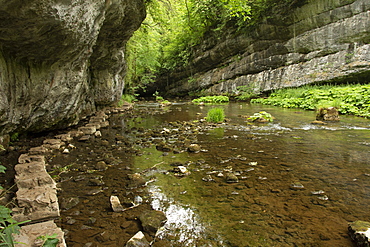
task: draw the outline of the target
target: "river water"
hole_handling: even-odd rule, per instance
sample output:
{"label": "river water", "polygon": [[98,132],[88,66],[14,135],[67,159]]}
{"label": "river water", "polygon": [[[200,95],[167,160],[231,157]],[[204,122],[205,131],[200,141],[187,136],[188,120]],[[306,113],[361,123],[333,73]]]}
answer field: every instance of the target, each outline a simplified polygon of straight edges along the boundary
{"label": "river water", "polygon": [[[152,207],[166,213],[168,221],[158,233],[157,239],[166,239],[170,246],[354,246],[347,234],[347,223],[357,220],[370,221],[368,210],[370,203],[370,120],[348,116],[341,116],[341,121],[324,125],[311,125],[315,117],[314,112],[242,103],[232,103],[216,106],[209,105],[203,106],[178,103],[165,108],[161,114],[138,115],[134,118],[116,115],[110,118],[111,128],[102,131],[103,136],[120,134],[129,138],[138,138],[133,130],[142,129],[146,131],[155,129],[164,132],[175,133],[179,130],[169,122],[187,121],[189,133],[168,135],[167,142],[175,142],[182,136],[201,146],[201,151],[197,153],[187,152],[166,152],[157,150],[156,145],[149,145],[147,141],[151,142],[162,137],[144,137],[133,144],[140,151],[140,155],[126,155],[130,163],[132,171],[140,173],[150,182],[147,187]],[[206,116],[208,110],[213,107],[223,107],[227,119],[226,123],[197,128],[198,121]],[[276,118],[270,123],[249,124],[244,116],[265,110]],[[135,107],[143,112],[162,112],[157,104],[138,103]],[[181,165],[186,167],[190,174],[180,177],[170,171],[175,165]],[[234,174],[239,180],[230,184],[227,179],[228,174]],[[111,176],[117,175],[116,168],[109,168]]]}

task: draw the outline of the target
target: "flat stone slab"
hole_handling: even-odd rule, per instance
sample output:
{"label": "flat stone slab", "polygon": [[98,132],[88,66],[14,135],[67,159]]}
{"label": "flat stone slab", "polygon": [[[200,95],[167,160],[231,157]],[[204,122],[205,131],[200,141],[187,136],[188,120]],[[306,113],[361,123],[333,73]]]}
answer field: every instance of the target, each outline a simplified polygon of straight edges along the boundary
{"label": "flat stone slab", "polygon": [[35,162],[41,162],[45,164],[45,156],[41,155],[33,155],[25,154],[21,154],[18,159],[18,162],[21,164]]}
{"label": "flat stone slab", "polygon": [[39,220],[59,217],[59,206],[58,204],[56,188],[48,186],[42,186],[28,189],[24,188],[21,188],[16,192],[18,204],[20,208],[24,208],[26,209],[23,216],[19,215],[14,215],[17,221],[32,220]]}
{"label": "flat stone slab", "polygon": [[29,154],[32,155],[39,155],[48,153],[49,151],[46,147],[42,146],[38,146],[40,147],[34,147],[29,149]]}
{"label": "flat stone slab", "polygon": [[47,173],[45,167],[45,163],[43,162],[29,162],[31,163],[26,163],[18,164],[15,166],[15,170],[17,174],[17,175],[26,174],[34,174]]}
{"label": "flat stone slab", "polygon": [[[57,234],[57,238],[59,239],[59,244],[58,242],[57,247],[66,247],[66,244],[64,239],[64,235],[63,231],[59,228],[57,226],[53,221],[48,221],[46,222],[38,223],[30,225],[22,226],[20,230],[20,234],[15,235],[14,238],[16,242],[19,242],[19,244],[15,244],[15,247],[22,247],[41,246],[43,242],[39,239],[36,239],[41,236],[52,236],[53,234]],[[25,244],[20,244],[20,243],[24,243]]]}
{"label": "flat stone slab", "polygon": [[96,128],[95,126],[91,126],[89,127],[79,127],[79,131],[81,131],[85,134],[87,135],[91,135],[95,133],[96,132]]}
{"label": "flat stone slab", "polygon": [[16,175],[15,177],[15,181],[17,184],[18,188],[33,188],[41,186],[49,186],[55,189],[56,185],[56,184],[54,180],[52,179],[48,173],[37,173],[39,174],[34,174],[32,177],[30,174],[26,174]]}
{"label": "flat stone slab", "polygon": [[67,133],[68,134],[61,134],[54,137],[57,138],[63,141],[64,142],[68,142],[74,139],[73,138],[72,136],[71,138],[71,134]]}

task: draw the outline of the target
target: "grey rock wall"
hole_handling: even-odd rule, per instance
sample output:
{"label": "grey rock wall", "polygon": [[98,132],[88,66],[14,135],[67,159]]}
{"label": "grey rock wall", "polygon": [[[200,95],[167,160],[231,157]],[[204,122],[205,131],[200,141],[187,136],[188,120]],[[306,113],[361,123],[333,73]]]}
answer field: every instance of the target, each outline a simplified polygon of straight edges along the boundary
{"label": "grey rock wall", "polygon": [[370,75],[370,2],[366,0],[313,0],[300,7],[294,9],[285,15],[277,15],[270,20],[266,21],[250,32],[236,37],[225,33],[227,38],[215,44],[211,41],[200,46],[190,66],[184,69],[175,71],[162,77],[151,90],[163,91],[170,95],[181,95],[190,92],[202,91],[212,94],[238,94],[238,86],[247,86],[261,92],[286,87],[295,87],[311,83],[369,81]]}
{"label": "grey rock wall", "polygon": [[32,0],[28,1],[14,0],[0,0],[0,136],[13,132],[38,131],[65,127],[75,123],[82,118],[92,113],[101,105],[106,105],[120,98],[124,85],[125,64],[123,52],[127,41],[145,17],[145,6],[143,0]]}

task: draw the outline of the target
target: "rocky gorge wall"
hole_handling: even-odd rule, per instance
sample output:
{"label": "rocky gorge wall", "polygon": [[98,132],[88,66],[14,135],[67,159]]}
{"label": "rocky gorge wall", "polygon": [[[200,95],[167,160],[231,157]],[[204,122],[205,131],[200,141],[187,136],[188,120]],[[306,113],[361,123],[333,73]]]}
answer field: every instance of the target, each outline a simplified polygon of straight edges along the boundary
{"label": "rocky gorge wall", "polygon": [[146,16],[144,1],[140,0],[39,0],[22,1],[18,0],[0,0],[0,143],[9,138],[8,133],[30,131],[36,132],[56,128],[61,128],[74,124],[82,118],[92,113],[101,105],[106,105],[120,98],[124,85],[125,66],[124,55],[124,50],[126,42],[141,23]]}
{"label": "rocky gorge wall", "polygon": [[203,43],[195,54],[189,66],[172,72],[159,78],[158,82],[153,87],[149,87],[148,91],[153,92],[157,90],[171,96],[188,94],[190,92],[203,92],[207,94],[238,94],[238,86],[245,86],[257,92],[261,92],[286,87],[295,87],[311,83],[338,82],[361,82],[370,81],[370,0],[310,0],[287,11],[275,11],[275,15],[264,21],[248,33],[237,35],[230,33],[225,33],[225,39],[210,39]]}

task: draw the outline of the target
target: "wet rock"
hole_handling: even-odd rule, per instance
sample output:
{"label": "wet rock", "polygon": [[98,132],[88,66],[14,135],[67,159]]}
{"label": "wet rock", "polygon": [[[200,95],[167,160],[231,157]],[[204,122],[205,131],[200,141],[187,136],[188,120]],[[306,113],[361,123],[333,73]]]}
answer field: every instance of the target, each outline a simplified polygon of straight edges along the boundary
{"label": "wet rock", "polygon": [[188,147],[188,151],[190,152],[194,152],[196,153],[200,151],[201,149],[200,145],[196,144],[190,144]]}
{"label": "wet rock", "polygon": [[95,167],[94,167],[96,170],[103,171],[108,169],[108,165],[103,161],[98,161],[100,162],[96,163]]}
{"label": "wet rock", "polygon": [[290,187],[291,189],[296,190],[303,190],[304,188],[303,184],[299,182],[295,182],[291,184]]}
{"label": "wet rock", "polygon": [[316,118],[316,120],[321,121],[339,121],[339,113],[337,108],[333,107],[328,107],[330,108],[320,108],[317,113]]}
{"label": "wet rock", "polygon": [[94,126],[88,126],[90,127],[84,126],[86,127],[79,127],[78,130],[81,131],[86,135],[91,135],[95,133],[96,131],[96,127]]}
{"label": "wet rock", "polygon": [[96,179],[96,178],[94,179],[90,179],[88,183],[90,186],[100,186],[104,185],[104,182],[100,179]]}
{"label": "wet rock", "polygon": [[203,180],[201,181],[210,182],[215,181],[211,175],[207,175],[201,179]]}
{"label": "wet rock", "polygon": [[131,188],[135,188],[140,187],[146,184],[146,182],[144,178],[142,178],[142,176],[138,173],[134,173],[136,174],[130,174],[128,175],[129,179],[128,183],[129,181],[128,187]]}
{"label": "wet rock", "polygon": [[314,120],[316,121],[312,121],[311,124],[318,125],[326,125],[328,124],[322,121],[320,121]]}
{"label": "wet rock", "polygon": [[116,212],[122,212],[124,209],[120,202],[119,198],[116,196],[111,196],[110,199],[111,206],[113,211]]}
{"label": "wet rock", "polygon": [[167,218],[163,212],[155,210],[147,210],[140,214],[139,218],[143,227],[144,231],[153,236],[155,235],[159,228],[163,226],[167,220]]}
{"label": "wet rock", "polygon": [[74,207],[80,203],[80,201],[78,197],[73,197],[69,198],[62,198],[61,204],[61,208],[64,210],[68,210]]}
{"label": "wet rock", "polygon": [[370,240],[369,242],[370,236],[370,222],[362,221],[359,220],[348,224],[348,228],[349,234],[351,238],[356,244],[357,246],[366,247],[370,246]]}
{"label": "wet rock", "polygon": [[165,143],[161,143],[163,142],[159,143],[156,147],[157,150],[165,152],[169,152],[171,151],[171,147]]}
{"label": "wet rock", "polygon": [[179,176],[180,177],[189,175],[192,173],[184,166],[180,166],[176,167],[171,171],[175,173],[175,176]]}
{"label": "wet rock", "polygon": [[229,183],[238,183],[239,181],[238,177],[236,175],[232,173],[227,173],[225,177],[226,182]]}
{"label": "wet rock", "polygon": [[62,146],[66,144],[60,140],[62,139],[47,139],[43,141],[43,145],[45,148],[52,149],[58,149]]}
{"label": "wet rock", "polygon": [[139,232],[134,235],[126,244],[125,247],[149,247],[150,245],[150,244],[147,240],[144,235],[140,230]]}
{"label": "wet rock", "polygon": [[92,137],[89,135],[84,135],[78,139],[78,141],[83,142],[87,141]]}
{"label": "wet rock", "polygon": [[96,224],[94,223],[98,220],[96,218],[92,217],[91,217],[87,220],[86,225],[91,225]]}
{"label": "wet rock", "polygon": [[95,189],[87,191],[86,195],[90,195],[90,196],[98,194],[102,192],[103,191],[100,187],[100,189]]}

